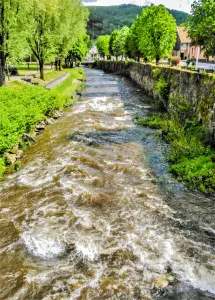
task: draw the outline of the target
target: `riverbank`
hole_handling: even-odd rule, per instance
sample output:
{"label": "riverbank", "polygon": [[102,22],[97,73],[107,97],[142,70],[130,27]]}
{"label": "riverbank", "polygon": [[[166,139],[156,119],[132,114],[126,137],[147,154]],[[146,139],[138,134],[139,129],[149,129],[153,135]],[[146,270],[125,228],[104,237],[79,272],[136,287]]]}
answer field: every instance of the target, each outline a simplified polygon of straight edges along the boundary
{"label": "riverbank", "polygon": [[0,225],[0,269],[4,271],[0,275],[0,298],[7,300],[24,298],[29,299],[59,299],[94,299],[105,300],[109,298],[118,299],[154,299],[160,295],[160,300],[181,299],[195,300],[200,299],[208,300],[215,299],[215,253],[214,249],[215,215],[214,197],[209,197],[197,192],[192,192],[176,182],[169,172],[163,155],[168,148],[151,128],[135,125],[133,121],[136,115],[148,116],[155,111],[153,104],[143,91],[129,80],[94,69],[86,69],[86,87],[80,100],[64,110],[64,116],[51,126],[47,126],[44,133],[37,137],[37,142],[27,149],[23,157],[21,170],[7,177],[0,185],[1,194],[0,209],[1,214]]}
{"label": "riverbank", "polygon": [[168,116],[164,115],[156,115],[145,118],[140,117],[136,119],[136,124],[158,129],[161,129],[161,135],[170,146],[171,150],[170,154],[167,158],[170,164],[169,169],[177,178],[180,181],[185,183],[192,189],[198,189],[205,193],[215,193],[215,152],[212,145],[214,145],[214,112],[215,84],[213,79],[197,74],[192,74],[175,70],[170,70],[149,65],[143,65],[135,63],[117,62],[97,62],[96,66],[106,71],[117,73],[128,77],[140,85],[143,89],[149,95],[156,106],[163,107],[168,112]]}
{"label": "riverbank", "polygon": [[[4,174],[10,172],[19,168],[23,150],[34,141],[36,137],[46,126],[54,123],[56,119],[62,115],[62,111],[65,106],[72,105],[76,97],[64,89],[65,82],[61,85],[50,91],[41,86],[33,86],[29,84],[23,84],[19,82],[14,82],[6,86],[0,88],[0,103],[1,109],[4,113],[1,118],[0,137],[0,178],[2,178]],[[77,69],[69,71],[69,76],[66,80],[66,85],[72,86],[72,92],[80,90],[81,82],[84,78],[83,69]],[[71,79],[72,74],[73,81],[75,77],[78,81],[74,83]]]}

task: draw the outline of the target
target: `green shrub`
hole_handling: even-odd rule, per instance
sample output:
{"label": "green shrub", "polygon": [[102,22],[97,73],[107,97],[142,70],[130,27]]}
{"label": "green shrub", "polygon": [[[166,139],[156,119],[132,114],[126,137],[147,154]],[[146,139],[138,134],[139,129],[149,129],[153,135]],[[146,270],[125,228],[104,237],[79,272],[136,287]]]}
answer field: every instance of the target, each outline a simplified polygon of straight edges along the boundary
{"label": "green shrub", "polygon": [[6,86],[0,88],[0,109],[1,113],[0,124],[0,156],[1,156],[15,145],[16,145],[25,132],[30,132],[34,130],[36,124],[40,121],[51,115],[55,109],[62,109],[69,100],[70,102],[69,98],[54,91],[49,91],[41,87],[39,87],[13,83],[13,84]]}
{"label": "green shrub", "polygon": [[156,83],[155,88],[156,94],[162,98],[166,100],[170,97],[169,96],[170,87],[163,77],[160,77]]}
{"label": "green shrub", "polygon": [[135,122],[137,125],[148,126],[157,129],[162,129],[162,136],[170,145],[169,163],[171,163],[170,170],[173,174],[177,176],[179,180],[188,184],[191,188],[200,190],[206,193],[211,192],[215,192],[215,151],[209,146],[207,144],[208,129],[196,120],[182,120],[174,114],[168,118],[167,115],[156,115],[149,117],[141,118],[143,117],[136,117]]}
{"label": "green shrub", "polygon": [[2,178],[5,170],[5,163],[3,158],[0,158],[0,178]]}
{"label": "green shrub", "polygon": [[180,63],[181,59],[179,56],[169,56],[168,61],[171,66],[176,66]]}

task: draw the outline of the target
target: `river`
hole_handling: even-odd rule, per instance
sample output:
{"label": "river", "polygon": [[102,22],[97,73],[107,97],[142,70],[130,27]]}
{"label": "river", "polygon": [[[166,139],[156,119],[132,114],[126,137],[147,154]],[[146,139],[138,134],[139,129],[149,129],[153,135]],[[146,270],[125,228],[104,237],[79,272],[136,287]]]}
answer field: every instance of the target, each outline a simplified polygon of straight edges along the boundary
{"label": "river", "polygon": [[47,127],[34,144],[25,152],[22,169],[13,175],[8,176],[0,187],[0,299],[35,299],[40,300],[77,299],[81,300],[90,299],[96,300],[111,299],[167,299],[178,300],[215,299],[215,199],[188,190],[168,173],[168,166],[165,160],[165,153],[169,149],[154,130],[136,126],[133,121],[136,115],[147,115],[156,110],[153,106],[153,102],[136,86],[127,79],[97,70],[86,69],[87,85],[81,100],[65,110],[65,115],[53,125]]}

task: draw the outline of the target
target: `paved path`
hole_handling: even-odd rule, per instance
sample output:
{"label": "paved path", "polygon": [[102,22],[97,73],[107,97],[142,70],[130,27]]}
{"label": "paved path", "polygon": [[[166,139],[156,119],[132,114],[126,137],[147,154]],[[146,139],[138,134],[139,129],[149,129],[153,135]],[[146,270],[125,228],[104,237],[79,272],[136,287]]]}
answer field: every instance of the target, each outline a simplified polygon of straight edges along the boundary
{"label": "paved path", "polygon": [[62,82],[68,78],[69,74],[70,73],[65,73],[63,74],[57,78],[48,83],[46,86],[47,89],[52,89],[56,87],[62,83]]}

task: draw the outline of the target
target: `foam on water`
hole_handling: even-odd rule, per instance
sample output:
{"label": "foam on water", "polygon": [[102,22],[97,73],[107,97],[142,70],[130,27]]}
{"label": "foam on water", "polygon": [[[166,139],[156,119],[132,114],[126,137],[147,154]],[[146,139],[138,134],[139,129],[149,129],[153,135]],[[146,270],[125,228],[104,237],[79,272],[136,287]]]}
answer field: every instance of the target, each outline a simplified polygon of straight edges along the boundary
{"label": "foam on water", "polygon": [[64,244],[60,237],[56,236],[52,236],[52,234],[48,232],[44,231],[45,230],[41,228],[37,230],[39,231],[32,230],[34,229],[27,231],[23,232],[21,236],[21,239],[25,245],[29,253],[37,257],[41,258],[45,260],[50,259],[52,259],[61,255],[65,253],[66,249]]}

